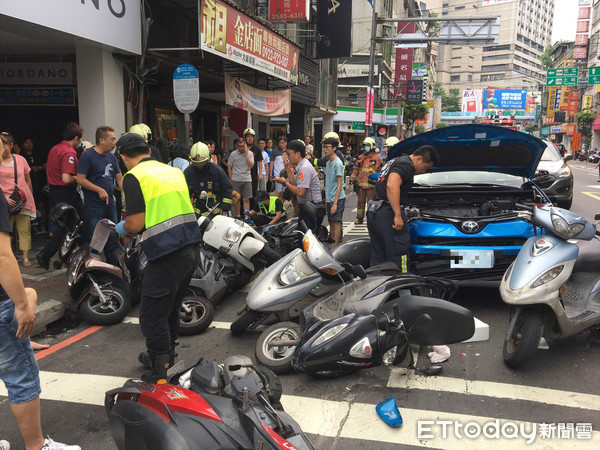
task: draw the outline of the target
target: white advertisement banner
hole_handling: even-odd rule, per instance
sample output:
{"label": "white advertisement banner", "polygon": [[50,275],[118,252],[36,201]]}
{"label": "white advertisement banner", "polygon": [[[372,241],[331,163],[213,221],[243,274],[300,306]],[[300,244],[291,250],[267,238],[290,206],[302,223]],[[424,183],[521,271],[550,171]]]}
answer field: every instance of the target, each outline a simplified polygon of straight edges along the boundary
{"label": "white advertisement banner", "polygon": [[[344,64],[339,66],[338,67],[338,78],[364,77],[369,75],[369,64]],[[374,66],[374,70],[373,75],[376,76],[378,75],[378,66]]]}
{"label": "white advertisement banner", "polygon": [[141,54],[141,25],[140,0],[7,0],[0,3],[0,14],[1,14],[96,42],[118,49],[137,54]]}
{"label": "white advertisement banner", "polygon": [[265,116],[280,116],[290,113],[291,107],[291,89],[274,91],[257,89],[232,76],[225,75],[225,84],[226,104],[254,113]]}
{"label": "white advertisement banner", "polygon": [[467,90],[463,91],[462,102],[462,112],[472,112],[483,111],[482,92],[481,88],[476,90]]}
{"label": "white advertisement banner", "polygon": [[487,6],[500,4],[505,3],[511,2],[514,0],[482,0],[482,6]]}
{"label": "white advertisement banner", "polygon": [[69,62],[32,62],[4,63],[0,62],[0,85],[70,85],[74,84],[73,75],[73,64]]}

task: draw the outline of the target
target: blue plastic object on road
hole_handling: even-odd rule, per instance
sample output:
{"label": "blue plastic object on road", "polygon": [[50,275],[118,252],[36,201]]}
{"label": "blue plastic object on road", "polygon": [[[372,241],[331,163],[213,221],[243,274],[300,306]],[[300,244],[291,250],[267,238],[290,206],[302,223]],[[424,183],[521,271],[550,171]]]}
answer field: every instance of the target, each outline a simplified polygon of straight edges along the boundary
{"label": "blue plastic object on road", "polygon": [[379,403],[376,407],[376,411],[379,416],[384,422],[390,426],[395,427],[399,427],[403,425],[403,420],[399,410],[396,404],[395,396],[393,396]]}
{"label": "blue plastic object on road", "polygon": [[129,232],[125,230],[124,226],[125,220],[120,221],[115,227],[115,231],[120,235],[124,235],[123,236],[130,234]]}

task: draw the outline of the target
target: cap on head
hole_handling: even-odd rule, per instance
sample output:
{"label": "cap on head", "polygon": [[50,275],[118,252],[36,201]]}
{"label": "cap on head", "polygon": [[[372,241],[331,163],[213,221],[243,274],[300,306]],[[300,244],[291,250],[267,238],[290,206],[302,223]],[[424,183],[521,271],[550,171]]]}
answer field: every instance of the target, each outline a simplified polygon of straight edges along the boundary
{"label": "cap on head", "polygon": [[201,142],[197,142],[191,147],[190,152],[190,161],[193,163],[200,163],[208,161],[210,158],[210,152],[208,147],[205,143]]}
{"label": "cap on head", "polygon": [[142,137],[148,142],[151,138],[152,133],[150,129],[147,125],[143,123],[133,125],[129,130],[129,133],[133,133],[137,134]]}
{"label": "cap on head", "polygon": [[258,201],[260,201],[268,199],[270,196],[268,192],[264,190],[259,190],[255,198]]}
{"label": "cap on head", "polygon": [[392,148],[394,145],[400,142],[400,140],[395,136],[390,136],[392,137],[388,137],[384,143],[384,147]]}
{"label": "cap on head", "polygon": [[117,151],[122,154],[128,155],[132,150],[137,149],[148,149],[148,145],[143,137],[136,133],[130,132],[120,137],[116,144]]}
{"label": "cap on head", "polygon": [[243,133],[244,138],[247,134],[249,134],[255,137],[255,131],[251,128],[246,128]]}

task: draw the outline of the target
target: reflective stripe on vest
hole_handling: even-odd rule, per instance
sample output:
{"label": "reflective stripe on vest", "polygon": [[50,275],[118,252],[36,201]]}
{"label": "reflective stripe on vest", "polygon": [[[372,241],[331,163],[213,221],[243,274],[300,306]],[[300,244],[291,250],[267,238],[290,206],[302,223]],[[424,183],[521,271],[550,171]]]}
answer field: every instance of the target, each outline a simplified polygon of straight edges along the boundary
{"label": "reflective stripe on vest", "polygon": [[[270,196],[270,200],[268,212],[267,210],[262,203],[259,203],[259,211],[266,215],[270,215],[275,216],[277,212],[276,209],[276,202],[279,198],[275,196]],[[283,211],[285,211],[285,206],[283,206]]]}
{"label": "reflective stripe on vest", "polygon": [[138,180],[145,202],[145,230],[142,236],[141,245],[149,260],[152,261],[186,246],[200,241],[201,235],[197,226],[194,210],[190,200],[187,183],[183,174],[180,170],[153,160],[141,162],[129,171],[125,176],[133,176]]}

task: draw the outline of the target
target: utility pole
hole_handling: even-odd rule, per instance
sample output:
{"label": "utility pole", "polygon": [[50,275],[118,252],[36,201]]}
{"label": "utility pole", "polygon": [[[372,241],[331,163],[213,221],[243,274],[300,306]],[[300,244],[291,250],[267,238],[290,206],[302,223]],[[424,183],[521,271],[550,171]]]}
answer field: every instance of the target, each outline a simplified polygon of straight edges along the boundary
{"label": "utility pole", "polygon": [[[373,13],[372,18],[369,63],[369,68],[367,92],[366,111],[365,115],[369,114],[369,97],[371,94],[371,107],[374,108],[375,100],[373,82],[373,76],[375,61],[377,23],[376,4],[377,0],[372,0]],[[365,125],[365,136],[368,138],[371,134],[372,125]]]}

